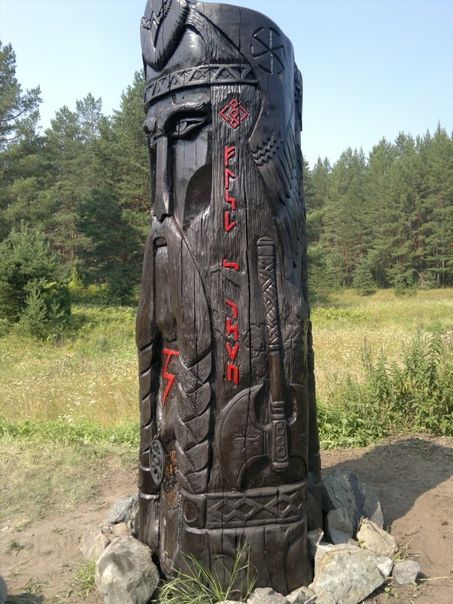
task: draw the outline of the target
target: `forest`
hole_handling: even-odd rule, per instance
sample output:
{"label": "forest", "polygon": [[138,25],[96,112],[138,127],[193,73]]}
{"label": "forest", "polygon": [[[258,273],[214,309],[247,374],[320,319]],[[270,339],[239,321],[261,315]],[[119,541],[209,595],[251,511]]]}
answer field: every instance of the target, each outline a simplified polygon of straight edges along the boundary
{"label": "forest", "polygon": [[[0,321],[32,321],[35,332],[40,323],[63,321],[70,311],[70,292],[82,288],[97,288],[106,303],[135,303],[140,276],[143,246],[148,228],[150,208],[149,169],[142,103],[144,81],[141,73],[136,73],[130,86],[123,92],[119,108],[108,117],[102,113],[102,101],[90,94],[75,103],[75,108],[61,107],[43,132],[39,126],[40,89],[24,90],[17,79],[15,53],[10,44],[0,44]],[[453,286],[453,137],[439,124],[434,132],[415,137],[402,131],[394,141],[379,140],[366,157],[362,150],[347,148],[334,164],[320,157],[313,167],[304,160],[304,185],[307,216],[311,289],[315,292],[328,288],[354,288],[366,295],[382,287],[400,290]]]}

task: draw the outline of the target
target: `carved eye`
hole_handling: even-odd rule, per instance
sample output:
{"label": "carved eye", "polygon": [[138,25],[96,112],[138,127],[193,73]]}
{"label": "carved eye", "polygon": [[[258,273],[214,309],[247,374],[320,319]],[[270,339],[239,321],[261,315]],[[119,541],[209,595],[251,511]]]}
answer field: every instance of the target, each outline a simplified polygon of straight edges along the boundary
{"label": "carved eye", "polygon": [[208,122],[208,116],[204,115],[200,116],[182,117],[172,122],[170,129],[170,136],[177,138],[185,138],[199,129],[203,126]]}

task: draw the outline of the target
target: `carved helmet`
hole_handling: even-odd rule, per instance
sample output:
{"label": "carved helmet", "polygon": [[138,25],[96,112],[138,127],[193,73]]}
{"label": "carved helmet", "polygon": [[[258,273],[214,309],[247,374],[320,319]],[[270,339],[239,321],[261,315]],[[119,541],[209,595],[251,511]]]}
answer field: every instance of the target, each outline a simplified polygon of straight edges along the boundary
{"label": "carved helmet", "polygon": [[275,23],[260,13],[236,6],[177,0],[148,0],[141,24],[141,44],[147,84],[145,95],[145,110],[163,96],[185,88],[205,86],[246,84],[256,86],[261,102],[261,110],[248,140],[251,153],[273,199],[283,203],[293,195],[300,177],[300,162],[298,150],[298,136],[301,129],[302,83],[300,74],[295,64],[292,44]]}

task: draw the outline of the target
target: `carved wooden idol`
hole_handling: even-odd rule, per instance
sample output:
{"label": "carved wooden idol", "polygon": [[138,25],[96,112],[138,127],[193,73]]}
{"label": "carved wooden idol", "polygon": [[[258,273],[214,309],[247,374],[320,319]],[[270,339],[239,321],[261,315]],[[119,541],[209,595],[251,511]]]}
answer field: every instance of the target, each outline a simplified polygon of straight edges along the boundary
{"label": "carved wooden idol", "polygon": [[272,21],[259,13],[234,6],[178,0],[149,0],[141,24],[142,51],[146,73],[145,128],[149,141],[152,188],[152,222],[145,253],[137,327],[141,397],[140,502],[140,539],[153,549],[166,576],[183,566],[189,553],[225,581],[238,549],[246,551],[259,586],[271,586],[283,594],[312,580],[312,564],[308,554],[307,531],[318,523],[319,505],[316,494],[320,471],[307,284],[306,242],[300,143],[302,93],[302,78],[294,62],[292,44]]}

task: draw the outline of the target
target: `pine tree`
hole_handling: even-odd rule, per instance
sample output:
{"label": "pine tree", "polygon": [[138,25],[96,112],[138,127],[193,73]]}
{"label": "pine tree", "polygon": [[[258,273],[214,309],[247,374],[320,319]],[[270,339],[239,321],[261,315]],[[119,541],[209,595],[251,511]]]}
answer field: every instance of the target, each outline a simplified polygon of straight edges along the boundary
{"label": "pine tree", "polygon": [[16,77],[16,58],[11,44],[4,45],[0,40],[0,151],[4,150],[10,145],[18,142],[32,133],[34,133],[39,116],[40,88],[31,89],[24,92]]}

